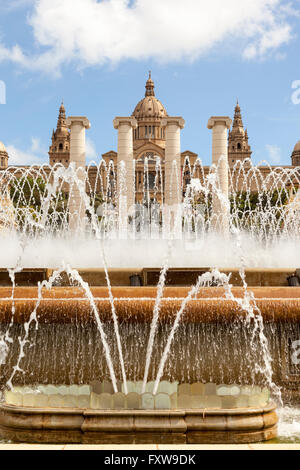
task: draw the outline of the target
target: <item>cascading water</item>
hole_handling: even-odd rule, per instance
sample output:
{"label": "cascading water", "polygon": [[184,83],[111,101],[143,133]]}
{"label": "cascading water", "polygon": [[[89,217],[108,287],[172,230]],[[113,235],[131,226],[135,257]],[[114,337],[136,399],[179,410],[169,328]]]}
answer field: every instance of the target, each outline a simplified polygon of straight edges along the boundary
{"label": "cascading water", "polygon": [[[251,381],[248,372],[240,372],[241,384],[254,385],[260,376],[260,386],[268,386],[277,400],[281,401],[280,390],[274,383],[270,347],[269,343],[272,331],[265,327],[260,310],[246,283],[245,270],[250,267],[300,267],[300,220],[299,173],[294,169],[270,169],[268,176],[262,176],[260,169],[247,162],[238,162],[230,173],[228,210],[229,232],[227,239],[215,229],[221,222],[217,220],[212,221],[213,197],[222,199],[215,167],[207,174],[199,160],[193,167],[186,158],[181,185],[174,190],[184,194],[184,201],[180,209],[180,218],[165,230],[163,210],[157,202],[163,200],[162,170],[158,156],[153,163],[145,158],[142,201],[128,214],[126,201],[125,169],[119,168],[119,194],[117,190],[116,172],[111,161],[107,168],[105,163],[87,168],[85,181],[79,178],[75,167],[66,169],[58,165],[53,168],[43,167],[24,170],[10,168],[0,174],[0,203],[10,208],[6,217],[0,219],[0,236],[4,241],[6,248],[1,266],[8,269],[12,285],[12,314],[7,330],[0,333],[0,365],[8,361],[9,349],[16,340],[14,318],[15,274],[26,268],[62,268],[38,286],[38,298],[28,321],[24,323],[24,335],[17,338],[19,351],[17,362],[10,364],[12,371],[7,386],[13,388],[15,378],[25,371],[21,364],[26,362],[26,347],[35,350],[35,340],[47,327],[38,325],[37,312],[43,298],[43,288],[51,289],[64,270],[73,284],[79,285],[84,292],[94,316],[99,331],[91,333],[91,342],[100,339],[107,364],[100,367],[108,369],[109,375],[103,377],[111,381],[114,393],[122,391],[128,395],[128,382],[142,382],[141,391],[146,392],[149,379],[153,380],[153,395],[157,394],[162,380],[183,381],[188,377],[191,382],[228,382],[230,377],[229,355],[224,354],[224,364],[221,359],[219,369],[208,362],[222,353],[221,344],[226,342],[223,329],[213,325],[185,325],[182,319],[188,306],[198,295],[202,287],[217,284],[224,287],[224,300],[230,301],[246,313],[246,317],[232,327],[232,337],[248,345]],[[161,267],[151,324],[142,326],[138,323],[124,325],[119,317],[109,275],[109,268],[137,267]],[[199,277],[197,282],[182,299],[170,322],[163,325],[160,318],[168,268],[183,267],[239,268],[243,289],[243,297],[234,295],[230,283],[230,278],[216,269]],[[90,287],[75,268],[104,268],[112,324],[103,324],[100,311]],[[85,217],[74,231],[69,229],[70,207],[68,188],[72,185],[78,186]],[[72,333],[72,341],[86,342],[88,331],[78,324]],[[174,163],[171,178],[178,181],[178,168]],[[74,369],[80,367],[80,356],[74,358]],[[182,367],[182,377],[172,372],[174,363],[177,371]],[[204,348],[210,348],[210,354],[205,355]],[[130,371],[134,358],[139,359]],[[145,296],[145,304],[150,300]]]}

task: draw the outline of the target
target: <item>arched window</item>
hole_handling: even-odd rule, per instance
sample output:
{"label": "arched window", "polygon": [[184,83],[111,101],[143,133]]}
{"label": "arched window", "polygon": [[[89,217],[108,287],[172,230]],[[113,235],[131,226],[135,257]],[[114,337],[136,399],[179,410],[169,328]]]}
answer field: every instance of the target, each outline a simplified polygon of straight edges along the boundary
{"label": "arched window", "polygon": [[61,142],[59,145],[59,150],[62,151],[63,149],[63,145]]}
{"label": "arched window", "polygon": [[241,150],[241,144],[239,142],[237,145],[238,150]]}

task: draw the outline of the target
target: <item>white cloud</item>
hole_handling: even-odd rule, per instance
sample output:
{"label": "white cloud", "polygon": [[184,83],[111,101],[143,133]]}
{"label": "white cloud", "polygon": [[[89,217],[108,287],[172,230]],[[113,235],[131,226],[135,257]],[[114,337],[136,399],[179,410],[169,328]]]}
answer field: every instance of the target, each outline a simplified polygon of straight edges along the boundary
{"label": "white cloud", "polygon": [[268,156],[267,160],[272,164],[279,164],[281,161],[281,148],[276,145],[266,145],[266,149],[268,153]]}
{"label": "white cloud", "polygon": [[17,64],[27,67],[30,66],[30,58],[26,57],[23,53],[19,45],[13,46],[13,47],[9,49],[5,47],[0,43],[0,63],[3,61],[10,61]]}
{"label": "white cloud", "polygon": [[32,142],[31,147],[31,151],[35,153],[40,153],[38,154],[44,153],[44,150],[41,145],[40,140],[39,138],[32,138],[31,140]]}
{"label": "white cloud", "polygon": [[47,153],[42,147],[38,138],[32,138],[31,147],[25,151],[18,148],[14,145],[7,145],[6,147],[9,157],[9,166],[21,166],[40,165],[48,162]]}
{"label": "white cloud", "polygon": [[280,26],[272,30],[266,31],[258,40],[251,44],[246,47],[244,51],[244,57],[248,59],[252,59],[258,57],[263,57],[269,50],[276,49],[282,45],[288,43],[292,38],[290,25],[286,25]]}
{"label": "white cloud", "polygon": [[248,59],[263,57],[290,41],[292,37],[292,29],[289,23],[290,16],[297,17],[298,13],[287,0],[212,0],[134,0],[35,0],[35,5],[29,21],[33,31],[35,42],[41,52],[34,57],[27,56],[17,47],[10,50],[0,46],[0,60],[11,60],[26,67],[47,70],[55,74],[64,62],[75,62],[83,66],[103,64],[108,61],[114,63],[126,59],[148,59],[153,58],[160,61],[175,61],[183,59],[195,59],[207,53],[213,48],[223,55],[226,41],[234,42],[236,52]]}

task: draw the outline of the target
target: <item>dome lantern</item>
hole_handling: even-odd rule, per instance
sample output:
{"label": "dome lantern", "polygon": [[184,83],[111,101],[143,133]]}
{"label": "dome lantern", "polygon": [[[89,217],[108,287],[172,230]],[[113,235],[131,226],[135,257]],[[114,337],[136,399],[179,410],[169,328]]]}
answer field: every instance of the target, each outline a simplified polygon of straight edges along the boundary
{"label": "dome lantern", "polygon": [[151,71],[149,71],[149,77],[146,83],[146,90],[145,97],[150,96],[155,96],[155,94],[154,90],[155,86],[153,81],[151,77]]}

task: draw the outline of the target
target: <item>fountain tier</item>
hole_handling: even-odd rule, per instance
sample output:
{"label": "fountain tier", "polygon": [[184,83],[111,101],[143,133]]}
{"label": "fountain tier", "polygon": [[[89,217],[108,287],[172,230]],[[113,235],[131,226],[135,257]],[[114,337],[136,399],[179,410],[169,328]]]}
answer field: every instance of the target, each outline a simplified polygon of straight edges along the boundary
{"label": "fountain tier", "polygon": [[[194,382],[255,385],[266,386],[264,354],[258,339],[253,338],[254,326],[244,310],[235,301],[224,299],[225,288],[200,288],[199,293],[187,303],[170,349],[161,380],[177,381],[181,383]],[[38,328],[34,321],[28,329],[28,343],[25,347],[25,354],[20,363],[23,372],[16,370],[13,385],[51,384],[87,384],[95,380],[111,380],[104,349],[93,310],[82,289],[73,287],[44,290],[37,311]],[[250,288],[265,323],[265,334],[269,342],[275,384],[281,387],[286,402],[299,403],[300,369],[293,357],[293,342],[300,339],[300,288]],[[143,380],[149,334],[157,292],[155,288],[113,288],[114,306],[118,318],[121,344],[127,344],[123,351],[128,380],[135,382]],[[9,331],[12,343],[0,368],[3,388],[11,376],[20,354],[20,338],[24,338],[24,328],[37,304],[38,293],[36,288],[16,288],[13,300],[11,288],[0,288],[0,335]],[[188,288],[165,288],[161,301],[159,319],[149,371],[148,380],[155,380],[160,361],[176,315],[188,293]],[[123,381],[111,312],[111,303],[106,288],[92,288],[91,290],[107,340],[118,381]],[[243,288],[233,288],[232,293],[236,299],[244,297]]]}

